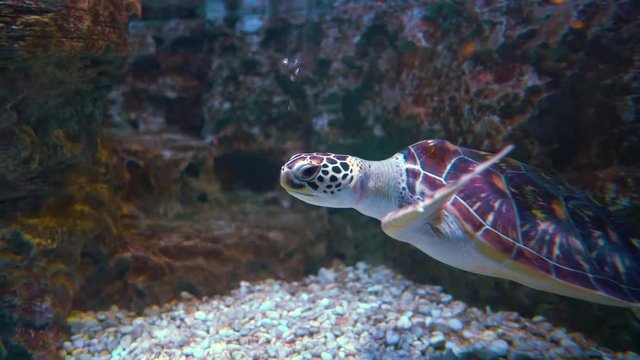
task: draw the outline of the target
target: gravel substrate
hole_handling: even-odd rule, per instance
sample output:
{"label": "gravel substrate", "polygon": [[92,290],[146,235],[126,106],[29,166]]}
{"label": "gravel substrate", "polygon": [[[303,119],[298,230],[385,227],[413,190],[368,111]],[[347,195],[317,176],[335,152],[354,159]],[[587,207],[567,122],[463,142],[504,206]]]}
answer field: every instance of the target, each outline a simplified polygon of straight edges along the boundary
{"label": "gravel substrate", "polygon": [[540,316],[529,319],[512,312],[490,312],[471,307],[443,292],[441,287],[415,284],[384,267],[370,267],[362,262],[355,266],[320,270],[317,276],[310,276],[300,282],[288,283],[270,280],[254,284],[244,283],[229,295],[198,300],[184,293],[182,300],[159,307],[149,307],[141,317],[114,307],[108,311],[77,313],[68,319],[72,332],[71,339],[61,345],[60,354],[69,359],[292,359],[458,359],[547,359],[551,358],[640,359],[636,353],[615,353],[599,347],[582,336],[553,326]]}

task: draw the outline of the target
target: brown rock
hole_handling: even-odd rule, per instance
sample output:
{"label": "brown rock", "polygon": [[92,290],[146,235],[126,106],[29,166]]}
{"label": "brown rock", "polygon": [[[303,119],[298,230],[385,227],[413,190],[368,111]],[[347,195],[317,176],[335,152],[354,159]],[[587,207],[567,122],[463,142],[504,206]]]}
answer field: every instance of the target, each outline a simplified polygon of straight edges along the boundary
{"label": "brown rock", "polygon": [[8,0],[0,3],[0,47],[2,51],[1,64],[13,57],[30,58],[50,55],[54,56],[67,55],[92,55],[115,51],[121,53],[127,53],[127,23],[130,15],[135,14],[141,16],[141,0],[91,0],[87,1],[67,0],[54,2],[41,0]]}
{"label": "brown rock", "polygon": [[268,192],[259,194],[246,191],[223,193],[214,173],[216,157],[214,148],[207,142],[183,135],[167,134],[144,135],[124,131],[109,133],[106,140],[111,149],[112,181],[117,192],[122,195],[121,232],[108,245],[88,252],[93,253],[80,266],[82,273],[88,274],[74,300],[75,308],[92,309],[117,304],[126,308],[140,310],[151,304],[160,304],[176,298],[184,291],[200,296],[227,292],[237,286],[240,280],[250,281],[272,277],[291,280],[301,278],[306,272],[315,270],[324,260],[326,248],[325,235],[328,223],[324,210],[291,203],[290,199],[281,193]]}
{"label": "brown rock", "polygon": [[127,24],[130,13],[140,11],[140,0],[112,1],[75,1],[6,0],[0,2],[0,257],[0,315],[4,320],[0,334],[8,353],[0,355],[11,358],[26,356],[28,348],[37,357],[47,357],[54,353],[63,333],[61,321],[70,309],[74,295],[83,274],[75,271],[86,248],[99,248],[114,232],[116,219],[111,212],[115,202],[107,183],[103,154],[98,138],[98,128],[103,100],[108,92],[111,76],[117,73],[127,51]]}

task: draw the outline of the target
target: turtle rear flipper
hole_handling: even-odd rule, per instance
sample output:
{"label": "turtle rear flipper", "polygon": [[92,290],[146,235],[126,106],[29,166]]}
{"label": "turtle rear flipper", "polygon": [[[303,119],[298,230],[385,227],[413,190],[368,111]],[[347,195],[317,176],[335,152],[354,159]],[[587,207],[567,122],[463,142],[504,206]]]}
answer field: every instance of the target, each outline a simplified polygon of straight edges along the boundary
{"label": "turtle rear flipper", "polygon": [[513,149],[513,145],[509,145],[489,159],[481,163],[470,172],[464,175],[457,181],[435,191],[431,197],[387,214],[381,221],[382,230],[388,235],[393,238],[403,238],[402,233],[416,226],[420,226],[425,223],[438,227],[442,219],[441,213],[443,209],[453,196],[461,189],[465,186],[475,177],[503,158]]}

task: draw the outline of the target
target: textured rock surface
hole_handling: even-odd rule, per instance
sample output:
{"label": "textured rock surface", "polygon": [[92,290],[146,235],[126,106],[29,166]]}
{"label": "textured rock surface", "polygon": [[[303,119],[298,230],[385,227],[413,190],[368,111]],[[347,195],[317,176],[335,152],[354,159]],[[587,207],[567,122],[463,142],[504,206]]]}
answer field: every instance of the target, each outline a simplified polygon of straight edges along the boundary
{"label": "textured rock surface", "polygon": [[183,291],[207,296],[226,292],[236,286],[240,280],[274,277],[285,279],[296,279],[320,265],[326,256],[326,236],[328,221],[324,210],[305,207],[280,194],[269,193],[255,194],[246,190],[229,193],[224,193],[213,175],[214,152],[208,143],[185,136],[155,134],[151,136],[135,135],[125,132],[113,132],[108,135],[106,141],[111,148],[112,158],[113,185],[121,200],[119,233],[108,246],[93,248],[81,265],[80,272],[89,275],[83,283],[74,304],[77,309],[105,308],[113,304],[138,310],[150,304],[159,304],[175,298]]}
{"label": "textured rock surface", "polygon": [[100,263],[88,263],[82,268],[90,275],[82,285],[82,290],[76,298],[76,308],[90,309],[103,308],[115,304],[134,310],[139,310],[150,304],[161,304],[176,298],[183,290],[199,296],[226,293],[242,280],[256,280],[274,276],[283,279],[298,279],[311,269],[315,269],[324,261],[326,254],[326,243],[323,236],[327,223],[322,212],[294,207],[295,215],[284,214],[281,203],[275,198],[267,197],[257,198],[252,194],[225,199],[229,203],[213,210],[184,213],[182,220],[155,217],[135,220],[135,226],[126,227],[121,239],[123,246],[112,251],[109,269],[102,268]]}
{"label": "textured rock surface", "polygon": [[[135,127],[161,127],[175,125],[187,131],[213,137],[223,149],[252,148],[291,152],[311,147],[361,152],[365,155],[383,156],[411,142],[427,137],[440,137],[472,147],[495,150],[508,141],[517,144],[516,157],[531,164],[559,171],[595,171],[614,165],[638,165],[638,80],[633,68],[638,46],[632,40],[638,36],[631,14],[638,13],[637,4],[630,1],[603,4],[586,1],[515,4],[494,1],[471,3],[427,0],[419,4],[368,3],[359,4],[336,0],[333,7],[315,9],[302,18],[294,6],[267,6],[263,1],[239,12],[238,22],[223,22],[230,14],[214,12],[216,1],[208,1],[207,14],[212,22],[196,19],[136,23],[131,26],[132,53],[129,78],[113,96],[120,99],[113,108],[114,122]],[[371,144],[383,145],[372,151]]]}
{"label": "textured rock surface", "polygon": [[53,2],[44,0],[5,0],[0,3],[0,47],[2,54],[0,61],[19,65],[18,59],[31,59],[48,55],[53,57],[78,55],[79,56],[105,54],[109,52],[124,53],[127,49],[127,25],[130,14],[141,15],[141,4],[139,0],[98,0],[78,1],[70,0]]}
{"label": "textured rock surface", "polygon": [[111,77],[117,73],[127,51],[127,20],[133,12],[139,12],[140,0],[114,1],[28,1],[1,1],[0,6],[0,116],[0,213],[25,209],[47,197],[53,189],[66,182],[72,171],[92,159],[97,153],[97,132],[105,96],[110,89]]}
{"label": "textured rock surface", "polygon": [[70,310],[73,297],[83,274],[75,272],[85,246],[103,243],[113,232],[110,191],[104,186],[106,168],[98,134],[104,100],[110,88],[110,78],[119,71],[127,52],[127,22],[130,14],[139,11],[139,1],[10,1],[0,1],[0,319],[0,357],[18,358],[27,353],[26,346],[37,355],[46,356],[60,337],[60,320]]}

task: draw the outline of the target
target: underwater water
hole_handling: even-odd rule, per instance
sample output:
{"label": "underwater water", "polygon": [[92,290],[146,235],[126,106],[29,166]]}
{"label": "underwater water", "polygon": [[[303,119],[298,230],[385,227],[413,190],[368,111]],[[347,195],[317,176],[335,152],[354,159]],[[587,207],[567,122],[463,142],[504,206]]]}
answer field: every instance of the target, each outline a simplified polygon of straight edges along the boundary
{"label": "underwater water", "polygon": [[[640,77],[640,5],[638,1],[551,0],[529,1],[166,0],[46,1],[0,1],[0,359],[640,359],[640,322],[630,309],[640,301]],[[439,205],[409,213],[421,219],[419,230],[406,236],[412,217],[382,217],[442,193],[484,159],[512,144],[509,158],[476,175]],[[481,259],[501,259],[492,277],[480,274]],[[423,239],[447,239],[439,253]],[[391,163],[366,162],[328,152],[379,162],[400,153]],[[444,139],[421,147],[407,148],[424,139]],[[546,292],[531,288],[551,280]]]}

